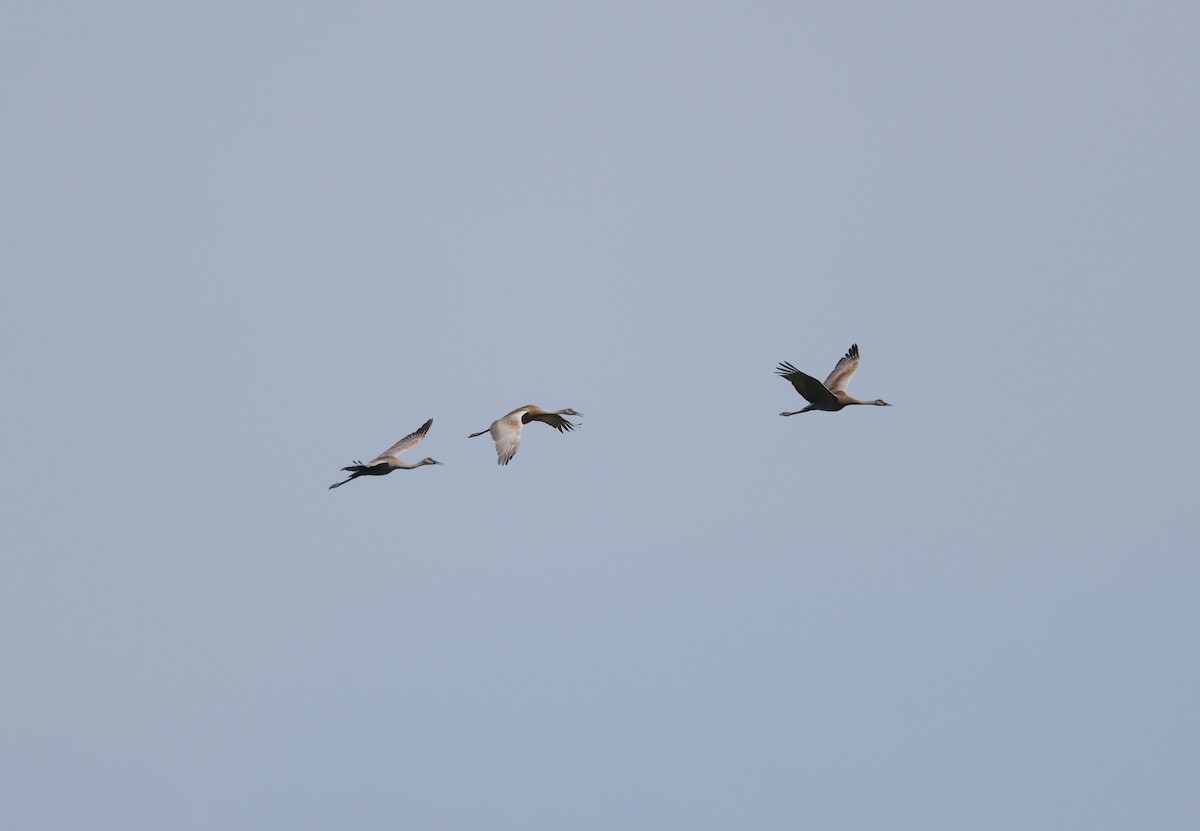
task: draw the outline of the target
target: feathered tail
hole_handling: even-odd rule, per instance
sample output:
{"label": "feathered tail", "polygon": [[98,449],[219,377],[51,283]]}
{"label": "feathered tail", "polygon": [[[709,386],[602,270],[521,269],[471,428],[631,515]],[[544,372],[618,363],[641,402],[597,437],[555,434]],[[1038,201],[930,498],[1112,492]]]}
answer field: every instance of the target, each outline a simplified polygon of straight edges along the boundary
{"label": "feathered tail", "polygon": [[343,471],[350,472],[352,475],[345,480],[330,485],[328,489],[333,489],[345,484],[361,475],[368,468],[360,460],[353,465],[342,468]]}

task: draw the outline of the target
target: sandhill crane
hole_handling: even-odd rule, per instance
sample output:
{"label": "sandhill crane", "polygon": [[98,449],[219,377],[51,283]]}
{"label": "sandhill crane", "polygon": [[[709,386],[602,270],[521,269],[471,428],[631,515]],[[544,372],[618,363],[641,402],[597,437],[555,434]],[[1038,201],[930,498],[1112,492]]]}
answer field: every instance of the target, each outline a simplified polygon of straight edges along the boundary
{"label": "sandhill crane", "polygon": [[777,370],[779,374],[791,382],[799,394],[811,403],[800,411],[779,413],[782,416],[789,416],[814,410],[838,411],[849,405],[861,405],[892,406],[881,399],[870,401],[860,401],[848,395],[845,391],[849,382],[859,367],[859,352],[857,344],[852,344],[845,356],[840,359],[834,369],[823,384],[816,379],[800,371],[787,362],[781,362]]}
{"label": "sandhill crane", "polygon": [[334,489],[360,476],[380,476],[385,475],[396,469],[411,469],[426,465],[443,464],[431,458],[427,457],[414,464],[405,463],[396,457],[412,448],[423,440],[432,423],[430,418],[417,430],[401,439],[366,465],[358,461],[341,469],[352,474],[345,480],[330,485],[328,489]]}
{"label": "sandhill crane", "polygon": [[506,465],[516,453],[521,440],[523,425],[535,421],[548,424],[561,432],[570,432],[578,426],[562,416],[584,416],[570,408],[554,412],[548,411],[534,405],[527,405],[510,412],[492,423],[488,429],[468,435],[473,438],[488,432],[494,440],[499,464]]}

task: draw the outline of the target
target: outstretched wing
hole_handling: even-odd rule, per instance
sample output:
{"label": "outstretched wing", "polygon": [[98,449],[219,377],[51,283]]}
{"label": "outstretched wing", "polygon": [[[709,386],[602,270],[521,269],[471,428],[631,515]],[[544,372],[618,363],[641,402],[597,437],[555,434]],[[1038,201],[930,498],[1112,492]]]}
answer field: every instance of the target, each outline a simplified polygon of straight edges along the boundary
{"label": "outstretched wing", "polygon": [[816,379],[802,372],[787,362],[781,362],[777,368],[777,373],[792,383],[797,392],[809,402],[816,405],[827,404],[836,404],[836,396],[824,385]]}
{"label": "outstretched wing", "polygon": [[825,387],[832,392],[845,392],[849,382],[856,372],[859,365],[859,351],[856,342],[849,349],[845,355],[839,360],[834,369],[825,381]]}
{"label": "outstretched wing", "polygon": [[489,429],[490,434],[494,441],[498,458],[498,464],[506,466],[519,448],[523,428],[523,424],[520,411],[516,411],[494,422]]}
{"label": "outstretched wing", "polygon": [[532,421],[537,421],[548,424],[556,429],[560,432],[568,432],[576,429],[577,425],[569,421],[561,415],[554,413],[540,413],[536,414],[527,412],[521,419],[524,423],[528,423]]}
{"label": "outstretched wing", "polygon": [[372,465],[388,457],[394,457],[399,455],[415,446],[423,440],[432,423],[432,419],[428,419],[422,426],[412,433],[399,440],[387,450],[377,456],[371,463]]}

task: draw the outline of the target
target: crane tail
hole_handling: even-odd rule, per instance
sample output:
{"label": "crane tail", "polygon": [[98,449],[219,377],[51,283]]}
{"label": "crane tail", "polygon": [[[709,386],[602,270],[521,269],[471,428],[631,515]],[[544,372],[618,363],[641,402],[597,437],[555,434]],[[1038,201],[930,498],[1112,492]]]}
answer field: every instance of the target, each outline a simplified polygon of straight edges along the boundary
{"label": "crane tail", "polygon": [[358,464],[342,468],[343,471],[351,472],[351,476],[344,480],[333,484],[329,486],[329,489],[333,489],[339,487],[356,478],[362,475],[362,472],[367,468],[360,463]]}

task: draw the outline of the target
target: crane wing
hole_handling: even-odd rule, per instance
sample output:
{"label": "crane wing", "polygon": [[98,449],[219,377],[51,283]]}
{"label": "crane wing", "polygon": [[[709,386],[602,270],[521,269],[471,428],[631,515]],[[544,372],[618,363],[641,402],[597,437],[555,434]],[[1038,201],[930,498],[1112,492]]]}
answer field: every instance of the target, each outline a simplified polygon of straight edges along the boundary
{"label": "crane wing", "polygon": [[824,404],[829,403],[836,404],[836,397],[828,388],[815,378],[804,373],[787,362],[781,362],[777,368],[777,373],[792,383],[797,392],[808,401],[813,404]]}
{"label": "crane wing", "polygon": [[540,413],[536,414],[527,412],[521,419],[524,423],[528,423],[532,421],[539,421],[547,424],[555,428],[560,432],[568,432],[576,429],[577,425],[569,421],[561,415],[554,413]]}
{"label": "crane wing", "polygon": [[846,354],[839,360],[834,369],[827,378],[824,386],[833,393],[845,392],[849,382],[857,371],[859,366],[859,352],[857,344],[852,344]]}
{"label": "crane wing", "polygon": [[523,426],[519,411],[493,422],[489,430],[490,434],[494,441],[498,458],[498,464],[506,466],[519,448]]}
{"label": "crane wing", "polygon": [[399,440],[388,449],[372,460],[371,465],[390,457],[398,456],[415,446],[423,440],[432,423],[432,419],[428,419],[422,426],[412,433]]}

